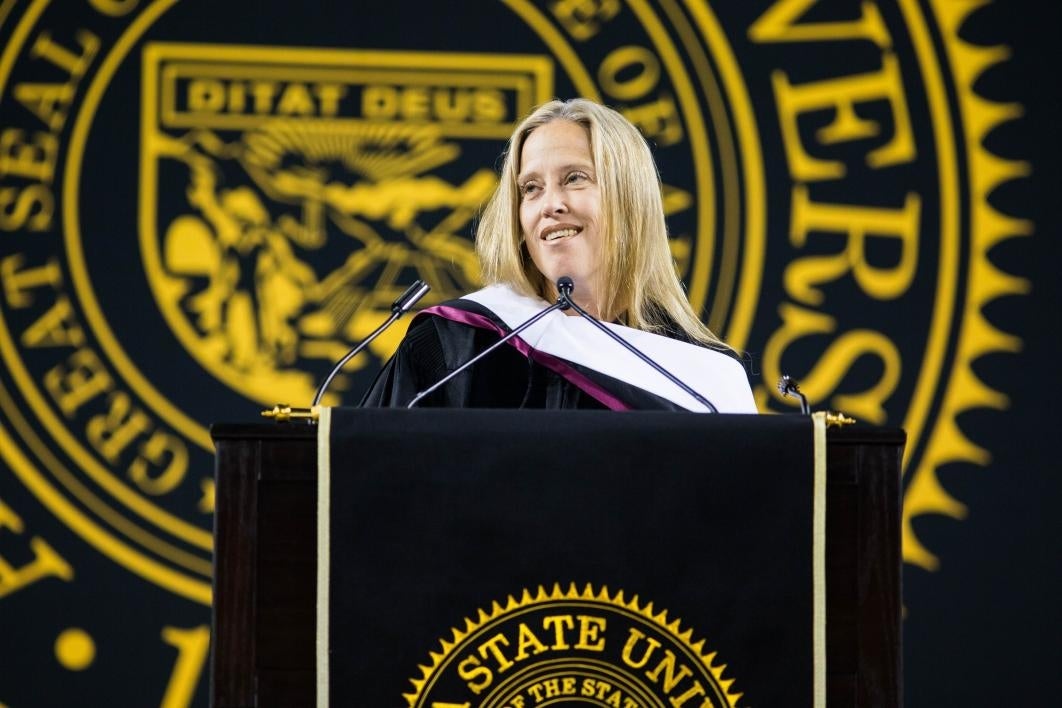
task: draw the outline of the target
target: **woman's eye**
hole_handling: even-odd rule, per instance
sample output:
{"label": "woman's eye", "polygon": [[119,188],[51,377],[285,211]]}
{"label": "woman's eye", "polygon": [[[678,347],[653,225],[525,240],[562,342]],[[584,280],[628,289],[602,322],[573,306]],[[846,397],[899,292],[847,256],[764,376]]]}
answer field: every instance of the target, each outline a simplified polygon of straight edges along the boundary
{"label": "woman's eye", "polygon": [[520,186],[519,190],[521,195],[526,197],[534,194],[538,190],[538,185],[531,183],[526,183]]}
{"label": "woman's eye", "polygon": [[566,181],[570,183],[578,182],[587,179],[587,176],[583,173],[577,172],[569,174]]}

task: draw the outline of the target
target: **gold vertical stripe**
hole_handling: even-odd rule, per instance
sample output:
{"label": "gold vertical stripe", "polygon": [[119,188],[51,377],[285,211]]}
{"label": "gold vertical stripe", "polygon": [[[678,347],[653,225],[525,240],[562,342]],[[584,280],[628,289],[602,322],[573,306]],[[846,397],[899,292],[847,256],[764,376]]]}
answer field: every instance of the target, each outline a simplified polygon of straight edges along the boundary
{"label": "gold vertical stripe", "polygon": [[813,631],[813,705],[817,708],[825,708],[826,704],[826,580],[825,576],[826,516],[826,433],[825,411],[812,414],[814,455],[812,531]]}
{"label": "gold vertical stripe", "polygon": [[317,550],[316,653],[316,704],[318,708],[327,708],[329,704],[329,587],[330,565],[330,429],[331,407],[321,407],[318,421],[317,448],[318,465],[317,494]]}

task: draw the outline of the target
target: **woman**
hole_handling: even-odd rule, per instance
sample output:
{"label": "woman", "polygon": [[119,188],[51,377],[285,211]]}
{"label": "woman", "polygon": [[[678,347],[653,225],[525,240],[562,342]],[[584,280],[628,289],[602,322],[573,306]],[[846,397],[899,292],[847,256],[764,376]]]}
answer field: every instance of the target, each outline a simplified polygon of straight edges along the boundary
{"label": "woman", "polygon": [[[574,301],[715,404],[721,412],[756,412],[746,374],[729,349],[697,319],[676,275],[668,243],[657,170],[649,148],[636,128],[617,112],[582,98],[541,105],[516,128],[505,155],[499,186],[486,207],[477,228],[476,247],[488,288],[419,313],[394,357],[387,363],[361,404],[368,406],[406,406],[419,391],[423,391],[557,299],[556,280],[565,275],[575,282]],[[423,406],[705,410],[702,405],[570,310],[554,312],[420,402]]]}

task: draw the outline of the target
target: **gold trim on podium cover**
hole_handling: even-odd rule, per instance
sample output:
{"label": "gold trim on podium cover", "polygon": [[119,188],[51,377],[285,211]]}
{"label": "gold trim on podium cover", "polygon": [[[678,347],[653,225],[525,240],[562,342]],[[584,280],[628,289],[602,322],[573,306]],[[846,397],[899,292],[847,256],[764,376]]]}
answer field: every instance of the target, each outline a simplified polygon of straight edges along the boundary
{"label": "gold trim on podium cover", "polygon": [[824,708],[826,704],[826,580],[825,576],[826,514],[826,413],[819,412],[812,415],[814,443],[814,462],[812,532],[813,628],[813,705],[817,708]]}
{"label": "gold trim on podium cover", "polygon": [[[812,414],[814,462],[812,525],[812,574],[813,592],[812,623],[813,657],[813,708],[826,708],[826,580],[825,576],[826,476],[826,418],[824,412]],[[330,446],[331,408],[321,407],[317,439],[318,465],[317,510],[316,703],[317,708],[329,708],[329,653],[330,503]]]}
{"label": "gold trim on podium cover", "polygon": [[330,446],[331,408],[321,407],[319,415],[317,441],[318,469],[317,498],[317,525],[316,652],[316,704],[318,708],[329,708],[329,609],[330,603],[329,588],[330,566]]}

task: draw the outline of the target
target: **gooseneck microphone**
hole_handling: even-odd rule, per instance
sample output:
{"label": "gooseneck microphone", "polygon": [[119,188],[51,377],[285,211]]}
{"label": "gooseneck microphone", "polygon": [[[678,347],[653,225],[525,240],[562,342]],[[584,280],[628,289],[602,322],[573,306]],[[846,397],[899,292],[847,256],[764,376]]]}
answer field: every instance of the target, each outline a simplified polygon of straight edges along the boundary
{"label": "gooseneck microphone", "polygon": [[441,387],[461,373],[489,355],[498,348],[548,314],[556,310],[566,310],[571,305],[562,298],[558,298],[557,302],[539,312],[524,322],[479,354],[444,377],[428,388],[418,393],[407,405],[407,409],[411,409],[421,400]]}
{"label": "gooseneck microphone", "polygon": [[375,330],[352,349],[334,366],[317,390],[311,406],[317,406],[331,382],[344,366],[348,362],[388,328],[398,319],[412,308],[431,289],[428,284],[418,279],[391,304],[391,316]]}
{"label": "gooseneck microphone", "polygon": [[802,415],[810,415],[810,406],[807,398],[799,389],[797,382],[788,375],[782,375],[777,385],[780,393],[785,397],[797,397],[799,400]]}
{"label": "gooseneck microphone", "polygon": [[603,324],[571,299],[571,295],[574,289],[574,281],[568,276],[562,276],[557,281],[556,285],[559,296],[558,303],[563,302],[575,310],[578,314],[625,348],[641,360],[707,408],[711,413],[718,413],[716,406],[688,385],[669,372],[618,334]]}

